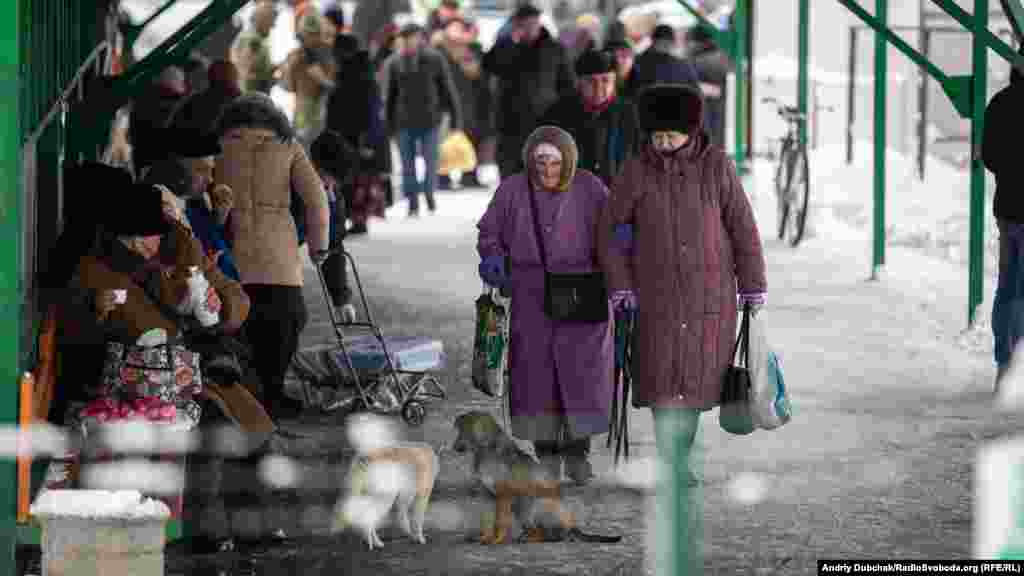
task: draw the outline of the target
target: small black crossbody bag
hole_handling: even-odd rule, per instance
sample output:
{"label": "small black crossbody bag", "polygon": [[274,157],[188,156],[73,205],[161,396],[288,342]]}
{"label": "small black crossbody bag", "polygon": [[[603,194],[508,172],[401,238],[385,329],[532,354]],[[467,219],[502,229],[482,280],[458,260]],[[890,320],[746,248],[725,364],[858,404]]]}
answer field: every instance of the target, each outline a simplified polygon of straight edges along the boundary
{"label": "small black crossbody bag", "polygon": [[568,322],[593,323],[607,322],[609,318],[608,307],[608,294],[604,276],[602,272],[580,273],[553,273],[548,270],[545,246],[536,204],[535,193],[531,186],[529,193],[533,221],[535,230],[535,236],[545,273],[545,293],[544,310],[549,319]]}

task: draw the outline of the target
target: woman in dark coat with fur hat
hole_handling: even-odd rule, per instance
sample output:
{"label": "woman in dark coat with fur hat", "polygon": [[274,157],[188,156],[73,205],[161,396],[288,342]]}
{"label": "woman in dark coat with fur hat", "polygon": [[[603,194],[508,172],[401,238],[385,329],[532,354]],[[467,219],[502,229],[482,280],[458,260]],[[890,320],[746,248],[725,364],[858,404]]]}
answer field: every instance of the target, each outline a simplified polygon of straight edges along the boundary
{"label": "woman in dark coat with fur hat", "polygon": [[612,179],[620,170],[624,161],[638,150],[636,108],[617,93],[615,63],[613,56],[609,52],[592,50],[584,53],[575,63],[576,91],[562,96],[545,114],[538,125],[555,125],[569,132],[579,148],[579,167],[597,175],[606,186],[611,184]]}
{"label": "woman in dark coat with fur hat", "polygon": [[671,462],[673,471],[663,479],[665,489],[658,490],[659,533],[672,539],[658,542],[656,566],[665,574],[700,573],[695,546],[695,525],[675,525],[680,518],[700,518],[700,512],[691,515],[677,489],[688,484],[697,487],[688,465],[700,414],[719,405],[723,377],[731,362],[737,318],[737,302],[762,306],[766,292],[765,263],[757,224],[734,165],[721,147],[711,144],[702,124],[704,101],[698,90],[682,85],[655,85],[640,93],[637,103],[641,126],[648,138],[640,154],[628,159],[611,187],[612,193],[599,232],[607,281],[616,307],[636,310],[633,406],[653,409],[658,449],[662,461]]}

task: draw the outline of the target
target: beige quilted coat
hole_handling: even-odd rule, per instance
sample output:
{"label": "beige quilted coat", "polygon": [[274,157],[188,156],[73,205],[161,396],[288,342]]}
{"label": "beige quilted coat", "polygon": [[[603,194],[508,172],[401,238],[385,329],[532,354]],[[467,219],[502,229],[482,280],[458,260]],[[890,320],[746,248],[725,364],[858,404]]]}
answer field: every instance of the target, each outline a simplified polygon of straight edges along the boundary
{"label": "beige quilted coat", "polygon": [[291,189],[303,198],[306,206],[306,241],[311,251],[327,250],[329,237],[329,205],[325,189],[303,147],[296,140],[281,141],[269,130],[258,128],[242,128],[226,134],[221,140],[223,153],[217,163],[216,181],[230,186],[234,194],[234,209],[228,222],[228,236],[242,284],[260,284],[298,286],[303,284],[303,258],[299,253],[297,230],[290,211]]}

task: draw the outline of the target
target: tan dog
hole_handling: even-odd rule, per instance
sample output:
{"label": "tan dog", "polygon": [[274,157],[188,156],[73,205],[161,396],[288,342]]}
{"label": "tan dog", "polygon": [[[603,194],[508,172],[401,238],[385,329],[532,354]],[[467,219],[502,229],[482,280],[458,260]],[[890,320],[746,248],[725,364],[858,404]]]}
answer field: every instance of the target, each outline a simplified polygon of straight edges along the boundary
{"label": "tan dog", "polygon": [[[420,544],[427,543],[423,531],[424,519],[438,473],[437,455],[431,445],[421,442],[400,442],[389,438],[387,432],[374,429],[381,421],[364,414],[350,427],[349,434],[364,439],[355,442],[358,451],[350,466],[346,483],[347,490],[335,507],[331,529],[332,534],[355,527],[362,530],[369,548],[384,547],[375,529],[394,507],[399,526],[404,533]],[[367,436],[373,437],[373,441],[365,442]]]}
{"label": "tan dog", "polygon": [[458,453],[473,452],[473,474],[495,499],[496,508],[493,523],[486,516],[482,519],[480,542],[484,544],[497,544],[505,542],[514,517],[518,519],[522,529],[521,542],[547,542],[569,540],[588,542],[614,543],[621,540],[621,536],[600,536],[583,533],[577,526],[574,514],[562,507],[560,484],[535,458],[518,447],[490,414],[482,412],[469,412],[459,416],[454,423],[458,436],[452,448]]}

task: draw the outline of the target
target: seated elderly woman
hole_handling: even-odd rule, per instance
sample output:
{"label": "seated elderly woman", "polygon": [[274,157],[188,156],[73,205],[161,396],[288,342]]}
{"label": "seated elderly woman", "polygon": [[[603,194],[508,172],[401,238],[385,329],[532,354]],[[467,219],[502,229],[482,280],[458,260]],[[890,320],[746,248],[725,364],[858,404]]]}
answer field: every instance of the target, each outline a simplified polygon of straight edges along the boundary
{"label": "seated elderly woman", "polygon": [[[246,434],[255,450],[237,462],[238,470],[248,470],[250,487],[255,465],[266,451],[273,425],[260,403],[225,370],[213,371],[209,366],[220,358],[233,355],[230,345],[218,350],[217,344],[238,331],[248,315],[249,302],[240,285],[224,276],[184,225],[171,218],[164,209],[161,192],[152,186],[132,183],[130,178],[117,177],[121,189],[111,190],[121,216],[102,222],[94,246],[81,257],[69,283],[69,297],[63,312],[76,326],[73,337],[64,343],[85,345],[114,342],[133,346],[143,334],[157,328],[165,331],[169,341],[180,341],[201,355],[202,389],[195,398],[200,411],[200,452],[188,458],[186,512],[198,532],[191,543],[198,550],[225,550],[230,539],[227,527],[215,520],[226,517],[225,507],[241,509],[252,506],[252,494],[220,494],[222,457],[213,453],[217,431],[232,420]],[[209,310],[220,313],[220,323],[214,328],[199,329],[194,318],[177,313],[189,296],[188,276],[192,267],[199,267],[210,283],[205,302]],[[103,382],[101,375],[78,373],[84,382]],[[103,189],[104,181],[91,183]],[[263,498],[260,488],[254,489],[258,497]],[[110,393],[101,387],[97,394]]]}

